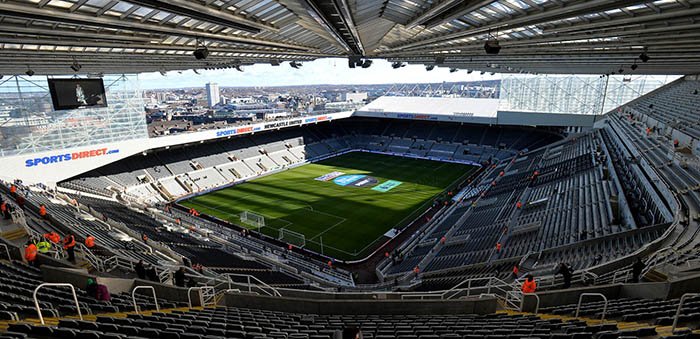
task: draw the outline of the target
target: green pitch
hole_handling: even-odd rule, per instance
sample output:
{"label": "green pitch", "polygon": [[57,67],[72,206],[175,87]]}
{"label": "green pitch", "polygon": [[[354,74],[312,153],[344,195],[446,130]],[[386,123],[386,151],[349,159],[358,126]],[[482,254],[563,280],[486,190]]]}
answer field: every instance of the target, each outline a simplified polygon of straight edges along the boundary
{"label": "green pitch", "polygon": [[[181,202],[186,207],[193,207],[199,211],[241,225],[239,214],[245,210],[265,216],[265,226],[260,231],[277,239],[280,227],[305,235],[307,248],[321,253],[321,242],[324,254],[343,260],[360,259],[386,240],[383,235],[392,228],[402,228],[457,182],[477,169],[473,166],[358,152],[354,152],[315,163],[305,165],[200,196]],[[373,186],[357,187],[352,184],[343,186],[330,181],[320,181],[314,179],[333,172],[341,172],[347,175],[366,175],[377,180]]]}

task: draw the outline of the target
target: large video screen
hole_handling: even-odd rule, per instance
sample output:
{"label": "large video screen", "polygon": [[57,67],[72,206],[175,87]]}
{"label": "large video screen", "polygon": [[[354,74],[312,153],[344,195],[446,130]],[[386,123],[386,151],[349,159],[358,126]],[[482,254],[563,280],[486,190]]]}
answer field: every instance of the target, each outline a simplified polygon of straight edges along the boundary
{"label": "large video screen", "polygon": [[61,110],[74,109],[82,107],[107,107],[107,103],[103,81],[102,79],[48,79],[48,84],[53,104],[54,110]]}

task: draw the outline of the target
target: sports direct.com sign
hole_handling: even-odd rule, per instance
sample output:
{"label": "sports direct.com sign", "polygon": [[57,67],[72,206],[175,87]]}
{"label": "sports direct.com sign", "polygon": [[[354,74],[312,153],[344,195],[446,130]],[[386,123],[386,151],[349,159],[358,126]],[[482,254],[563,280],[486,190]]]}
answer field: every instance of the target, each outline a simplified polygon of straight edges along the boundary
{"label": "sports direct.com sign", "polygon": [[40,157],[33,158],[25,160],[25,167],[33,167],[43,165],[47,165],[69,161],[92,158],[96,157],[105,156],[105,155],[119,153],[118,149],[99,148],[101,149],[95,149],[89,150],[55,155]]}

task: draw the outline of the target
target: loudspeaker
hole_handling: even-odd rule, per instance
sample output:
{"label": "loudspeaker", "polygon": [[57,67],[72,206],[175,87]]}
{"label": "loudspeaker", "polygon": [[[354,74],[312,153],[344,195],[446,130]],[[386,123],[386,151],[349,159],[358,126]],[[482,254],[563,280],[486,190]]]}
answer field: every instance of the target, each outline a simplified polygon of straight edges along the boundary
{"label": "loudspeaker", "polygon": [[197,60],[201,60],[206,59],[209,53],[208,49],[205,47],[196,48],[193,54]]}
{"label": "loudspeaker", "polygon": [[498,41],[496,40],[489,40],[484,44],[484,48],[487,54],[499,54],[501,48]]}

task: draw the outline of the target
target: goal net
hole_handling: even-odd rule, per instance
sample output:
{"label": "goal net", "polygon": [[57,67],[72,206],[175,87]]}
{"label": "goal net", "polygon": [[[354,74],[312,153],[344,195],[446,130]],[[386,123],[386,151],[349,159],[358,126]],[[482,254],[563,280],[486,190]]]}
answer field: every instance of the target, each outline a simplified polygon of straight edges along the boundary
{"label": "goal net", "polygon": [[261,215],[253,212],[248,211],[244,211],[240,214],[240,218],[241,222],[255,227],[259,229],[265,226],[265,220],[264,216]]}
{"label": "goal net", "polygon": [[305,247],[306,243],[305,235],[300,233],[289,230],[285,228],[281,228],[279,231],[279,235],[278,240],[282,241],[286,243],[291,244],[297,247]]}

